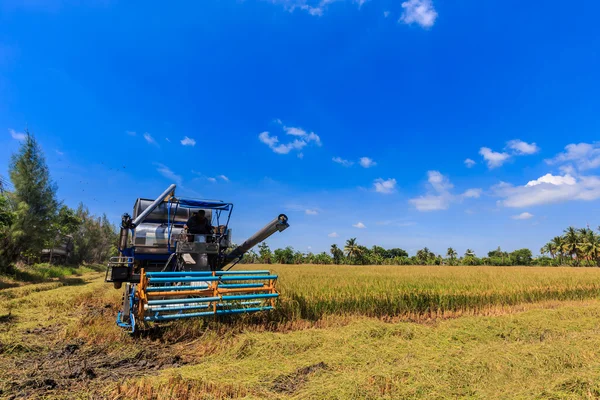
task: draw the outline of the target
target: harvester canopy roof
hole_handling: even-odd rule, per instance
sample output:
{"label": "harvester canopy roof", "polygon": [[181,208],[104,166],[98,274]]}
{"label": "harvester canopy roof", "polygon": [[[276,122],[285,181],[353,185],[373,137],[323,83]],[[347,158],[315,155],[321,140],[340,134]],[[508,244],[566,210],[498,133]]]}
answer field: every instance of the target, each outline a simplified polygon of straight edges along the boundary
{"label": "harvester canopy roof", "polygon": [[231,203],[227,203],[215,201],[200,200],[182,199],[178,200],[180,207],[191,208],[197,208],[212,209],[228,211],[230,210],[232,205]]}

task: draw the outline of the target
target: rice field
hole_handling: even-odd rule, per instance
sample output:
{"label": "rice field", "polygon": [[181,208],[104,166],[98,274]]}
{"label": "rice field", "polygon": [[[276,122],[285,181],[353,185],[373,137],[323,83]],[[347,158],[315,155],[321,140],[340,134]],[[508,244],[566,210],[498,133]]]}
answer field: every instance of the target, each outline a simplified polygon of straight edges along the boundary
{"label": "rice field", "polygon": [[236,318],[178,321],[157,326],[137,335],[129,335],[115,325],[115,315],[120,307],[121,293],[103,282],[103,273],[89,273],[75,279],[64,279],[0,289],[0,378],[0,398],[18,396],[25,398],[194,399],[264,398],[273,399],[520,398],[600,398],[600,337],[597,325],[600,318],[600,269],[590,268],[265,265],[243,265],[238,269],[269,269],[278,274],[281,297],[276,312]]}
{"label": "rice field", "polygon": [[270,269],[279,275],[278,288],[281,292],[280,315],[287,319],[304,319],[315,320],[330,315],[359,315],[381,318],[402,317],[415,320],[424,318],[452,316],[467,313],[476,314],[487,310],[551,300],[578,300],[600,297],[600,268],[504,267],[388,266],[258,265],[252,268]]}

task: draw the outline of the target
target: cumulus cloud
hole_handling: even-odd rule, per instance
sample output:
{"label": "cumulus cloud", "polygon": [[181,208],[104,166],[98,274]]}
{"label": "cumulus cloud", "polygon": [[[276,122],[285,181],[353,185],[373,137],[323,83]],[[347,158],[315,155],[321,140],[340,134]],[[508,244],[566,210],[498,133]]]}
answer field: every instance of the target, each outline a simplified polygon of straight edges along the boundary
{"label": "cumulus cloud", "polygon": [[517,208],[576,200],[587,201],[595,200],[600,198],[600,177],[594,176],[579,176],[578,178],[568,175],[557,175],[547,174],[537,179],[530,181],[526,184],[522,186],[515,186],[508,183],[502,182],[492,187],[492,193],[504,200],[499,200],[500,205]]}
{"label": "cumulus cloud", "polygon": [[185,146],[192,146],[192,147],[196,145],[196,141],[192,138],[185,136],[184,139],[181,140],[180,143]]}
{"label": "cumulus cloud", "polygon": [[494,152],[490,148],[486,147],[481,147],[479,153],[483,157],[486,162],[489,169],[491,169],[502,166],[511,156],[507,153]]}
{"label": "cumulus cloud", "polygon": [[340,157],[333,157],[332,160],[334,162],[342,165],[345,167],[349,167],[353,165],[354,163],[354,162],[344,159],[343,159]]}
{"label": "cumulus cloud", "polygon": [[143,134],[144,139],[150,144],[158,145],[154,139],[150,134],[146,132],[146,133]]}
{"label": "cumulus cloud", "polygon": [[22,141],[26,139],[26,135],[25,133],[17,132],[13,129],[8,129],[9,132],[12,138],[16,140]]}
{"label": "cumulus cloud", "polygon": [[[307,133],[304,129],[296,127],[291,127],[283,126],[284,132],[288,135],[295,137],[295,139],[287,143],[281,143],[277,136],[272,136],[270,133],[266,131],[259,134],[259,140],[270,148],[277,154],[288,154],[293,150],[300,151],[306,146],[311,143],[321,146],[321,140],[319,136],[313,132]],[[302,156],[298,155],[300,159],[304,156],[301,152]],[[278,123],[281,124],[281,120],[277,120]]]}
{"label": "cumulus cloud", "polygon": [[337,232],[333,232],[329,234],[328,233],[328,237],[332,238],[336,238],[340,236],[339,235]]}
{"label": "cumulus cloud", "polygon": [[448,191],[454,187],[446,176],[442,175],[439,171],[428,171],[428,181],[431,185],[435,191],[440,193]]}
{"label": "cumulus cloud", "polygon": [[[292,12],[296,10],[300,10],[308,13],[313,16],[322,16],[327,9],[330,4],[340,0],[317,0],[310,2],[305,1],[307,0],[271,0],[273,4],[278,4],[282,5],[287,11]],[[353,3],[357,4],[359,9],[367,0],[353,0]]]}
{"label": "cumulus cloud", "polygon": [[[531,155],[537,153],[540,149],[536,143],[528,143],[518,139],[514,139],[507,142],[504,152],[496,152],[488,147],[480,147],[479,153],[483,158],[487,164],[488,168],[491,169],[496,168],[501,166],[514,156],[518,156]],[[475,161],[468,159],[464,161],[466,166],[471,168]]]}
{"label": "cumulus cloud", "polygon": [[369,168],[377,165],[377,163],[370,158],[368,157],[361,157],[359,161],[359,164],[364,168]]}
{"label": "cumulus cloud", "polygon": [[399,22],[407,24],[417,23],[424,28],[429,28],[433,26],[438,15],[434,8],[431,0],[409,0],[402,3],[402,7],[404,11],[400,18]]}
{"label": "cumulus cloud", "polygon": [[462,197],[467,198],[478,198],[480,197],[482,193],[482,189],[476,188],[472,189],[469,189],[465,191],[462,195]]}
{"label": "cumulus cloud", "polygon": [[219,175],[218,178],[219,178],[226,182],[230,182],[230,180],[227,176],[223,175]]}
{"label": "cumulus cloud", "polygon": [[523,212],[523,213],[516,215],[515,215],[510,218],[517,220],[524,220],[529,219],[534,217],[534,215],[528,212]]}
{"label": "cumulus cloud", "polygon": [[469,168],[473,167],[476,163],[475,161],[469,158],[468,158],[464,160],[464,163],[467,168]]}
{"label": "cumulus cloud", "polygon": [[384,18],[387,18],[390,14],[390,12],[389,11],[385,11],[383,12]]}
{"label": "cumulus cloud", "polygon": [[396,180],[392,178],[385,180],[381,178],[379,178],[374,181],[374,187],[376,192],[384,194],[390,194],[394,192],[395,192],[396,184]]}
{"label": "cumulus cloud", "polygon": [[362,223],[362,222],[358,222],[358,223],[351,225],[356,228],[363,229],[367,227]]}
{"label": "cumulus cloud", "polygon": [[318,215],[318,211],[315,209],[306,209],[305,212],[306,215]]}
{"label": "cumulus cloud", "polygon": [[571,162],[581,171],[592,169],[600,167],[600,142],[596,142],[594,143],[586,143],[570,144],[565,147],[565,151],[559,154],[552,159],[546,160],[547,164],[553,164]]}
{"label": "cumulus cloud", "polygon": [[466,198],[478,198],[483,190],[474,188],[473,189],[469,189],[459,196],[454,195],[451,191],[454,186],[447,177],[438,171],[433,170],[428,172],[428,177],[429,193],[409,200],[410,203],[414,205],[417,210],[426,212],[431,211],[443,210],[448,209],[451,203],[459,201]]}
{"label": "cumulus cloud", "polygon": [[537,179],[529,181],[525,186],[534,186],[539,185],[544,183],[548,183],[554,185],[564,185],[562,184],[571,185],[576,185],[576,179],[568,174],[561,176],[555,176],[549,173]]}
{"label": "cumulus cloud", "polygon": [[537,153],[540,150],[536,143],[532,143],[530,144],[520,140],[516,139],[508,142],[507,147],[512,150],[519,155],[529,155]]}
{"label": "cumulus cloud", "polygon": [[156,162],[157,167],[157,171],[164,177],[172,181],[178,185],[181,186],[183,180],[181,176],[175,173],[167,166],[163,164],[157,163]]}
{"label": "cumulus cloud", "polygon": [[216,178],[212,177],[208,177],[207,180],[213,183],[214,183],[218,180]]}

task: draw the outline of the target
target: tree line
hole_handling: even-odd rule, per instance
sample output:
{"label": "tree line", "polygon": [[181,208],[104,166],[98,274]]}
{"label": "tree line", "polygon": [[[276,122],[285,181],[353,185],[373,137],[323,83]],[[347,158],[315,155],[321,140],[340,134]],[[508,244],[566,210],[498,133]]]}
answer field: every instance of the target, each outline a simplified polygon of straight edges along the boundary
{"label": "tree line", "polygon": [[565,228],[564,235],[554,238],[540,249],[541,256],[535,257],[530,249],[524,248],[508,252],[504,251],[499,247],[488,252],[486,256],[478,257],[473,250],[467,249],[462,256],[453,248],[449,247],[444,255],[434,253],[426,247],[417,251],[415,255],[411,256],[404,250],[400,248],[386,249],[380,246],[375,245],[370,248],[357,243],[357,238],[352,238],[347,240],[344,247],[340,248],[336,244],[332,244],[329,252],[314,253],[310,252],[306,253],[295,250],[290,246],[272,251],[266,242],[258,245],[258,252],[252,251],[244,255],[243,263],[250,263],[311,264],[390,265],[421,265],[508,266],[600,266],[600,235],[589,228],[578,229],[573,227]]}
{"label": "tree line", "polygon": [[73,249],[67,261],[74,264],[103,262],[112,254],[116,253],[117,235],[115,226],[110,223],[105,214],[99,217],[92,214],[84,204],[80,203],[76,209],[72,209],[58,201],[56,197],[57,186],[52,180],[41,148],[32,134],[28,130],[18,152],[12,155],[9,170],[10,182],[0,179],[0,273],[9,273],[16,262],[34,263],[39,261],[42,250],[51,248],[66,235],[72,236]]}

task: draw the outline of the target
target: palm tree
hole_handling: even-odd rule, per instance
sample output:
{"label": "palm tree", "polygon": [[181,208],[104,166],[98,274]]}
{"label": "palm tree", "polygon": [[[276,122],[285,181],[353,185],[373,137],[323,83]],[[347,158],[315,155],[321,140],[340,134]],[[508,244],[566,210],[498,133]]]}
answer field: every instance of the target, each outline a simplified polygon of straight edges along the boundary
{"label": "palm tree", "polygon": [[562,264],[564,255],[564,242],[563,237],[559,236],[556,236],[548,243],[552,246],[549,247],[550,254],[558,255],[559,257],[559,263]]}
{"label": "palm tree", "polygon": [[345,244],[344,250],[346,254],[349,258],[354,259],[360,255],[361,251],[358,245],[357,246],[356,238],[351,238],[346,241],[346,246]]}
{"label": "palm tree", "polygon": [[343,256],[343,252],[341,249],[340,250],[336,244],[332,244],[331,247],[330,251],[332,255],[333,261],[336,264],[340,264],[341,260],[342,261]]}
{"label": "palm tree", "polygon": [[573,227],[568,227],[564,232],[563,241],[564,239],[563,246],[563,251],[571,257],[571,259],[575,259],[575,263],[577,264],[579,263],[578,258],[578,244],[580,241],[580,236],[578,231]]}
{"label": "palm tree", "polygon": [[580,240],[577,246],[578,254],[584,259],[588,261],[589,266],[593,261],[597,261],[600,254],[600,236],[596,235],[593,230],[588,228],[584,228],[579,230],[580,236]]}
{"label": "palm tree", "polygon": [[467,249],[465,253],[465,257],[468,256],[475,256],[475,254],[473,250],[471,249]]}
{"label": "palm tree", "polygon": [[450,246],[447,250],[447,256],[450,260],[451,264],[454,264],[454,261],[457,255],[457,254],[456,250],[451,247]]}

